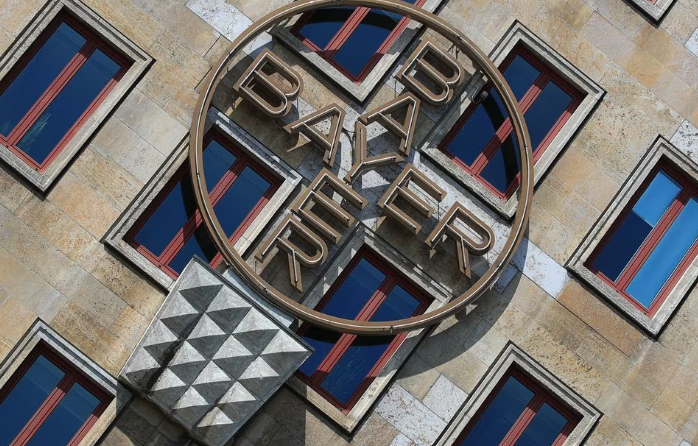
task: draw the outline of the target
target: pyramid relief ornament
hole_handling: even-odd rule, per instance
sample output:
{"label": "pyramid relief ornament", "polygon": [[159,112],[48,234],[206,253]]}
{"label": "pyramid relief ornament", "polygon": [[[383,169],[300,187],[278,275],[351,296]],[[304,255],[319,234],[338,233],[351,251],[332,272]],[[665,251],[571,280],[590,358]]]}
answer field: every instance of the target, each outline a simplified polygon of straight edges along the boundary
{"label": "pyramid relief ornament", "polygon": [[196,257],[187,266],[164,302],[144,336],[120,373],[120,380],[138,393],[158,406],[164,413],[184,427],[198,443],[209,446],[224,446],[313,352],[307,344],[241,290],[214,271]]}

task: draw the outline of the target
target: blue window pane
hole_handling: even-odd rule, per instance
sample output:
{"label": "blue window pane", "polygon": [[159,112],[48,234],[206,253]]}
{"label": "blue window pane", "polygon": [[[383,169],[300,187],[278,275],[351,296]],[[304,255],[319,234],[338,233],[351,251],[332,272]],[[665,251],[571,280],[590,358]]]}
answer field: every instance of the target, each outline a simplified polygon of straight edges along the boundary
{"label": "blue window pane", "polygon": [[506,110],[498,94],[495,90],[491,90],[489,96],[478,106],[470,117],[458,131],[456,135],[446,148],[468,166],[471,166],[476,159],[483,151],[498,129],[508,117]]}
{"label": "blue window pane", "polygon": [[372,9],[353,32],[334,56],[334,60],[350,74],[355,77],[358,77],[367,65],[370,60],[377,52],[396,27],[401,17],[394,14],[389,14],[383,11]]}
{"label": "blue window pane", "polygon": [[510,377],[479,419],[467,437],[457,446],[498,446],[512,427],[535,394],[515,378]]}
{"label": "blue window pane", "polygon": [[347,404],[362,382],[376,363],[385,352],[394,338],[393,336],[379,337],[359,337],[355,339],[351,346],[333,368],[322,383],[322,387],[342,404]]}
{"label": "blue window pane", "polygon": [[169,263],[170,268],[180,274],[192,258],[197,255],[204,260],[210,263],[218,252],[216,247],[211,239],[205,226],[198,227],[192,236],[187,240],[182,248],[173,259]]}
{"label": "blue window pane", "polygon": [[271,183],[250,167],[246,167],[236,179],[214,208],[223,229],[230,238],[257,204],[271,188]]}
{"label": "blue window pane", "polygon": [[398,285],[393,288],[384,301],[371,318],[372,321],[384,321],[395,320],[405,318],[412,316],[420,305],[420,301]]}
{"label": "blue window pane", "polygon": [[0,430],[0,446],[8,446],[24,427],[65,375],[62,371],[44,357],[40,355],[34,363],[13,389],[0,406],[0,418],[2,426]]}
{"label": "blue window pane", "polygon": [[[194,214],[197,208],[190,178],[187,167],[181,180],[177,183],[135,236],[134,240],[145,247],[156,256],[160,256],[175,236]],[[233,154],[214,139],[207,146],[203,154],[207,186],[210,191],[215,187],[237,159]],[[202,253],[198,253],[203,258],[207,257]],[[188,263],[188,258],[184,263]]]}
{"label": "blue window pane", "polygon": [[508,67],[504,70],[503,75],[513,92],[517,100],[521,101],[525,94],[531,87],[534,83],[536,79],[540,76],[541,72],[520,55],[517,55],[512,61]]}
{"label": "blue window pane", "polygon": [[694,197],[686,205],[630,284],[626,290],[629,294],[645,307],[649,307],[686,254],[698,237],[698,202]]}
{"label": "blue window pane", "polygon": [[69,26],[63,22],[12,82],[0,97],[0,134],[7,136],[35,103],[85,43],[85,39]]}
{"label": "blue window pane", "polygon": [[593,267],[613,281],[617,280],[619,276],[626,267],[661,217],[672,203],[680,191],[680,187],[663,172],[659,172],[610,239],[593,263]]}
{"label": "blue window pane", "polygon": [[540,408],[515,444],[515,446],[552,446],[555,441],[561,433],[568,421],[569,420],[552,407],[546,403]]}
{"label": "blue window pane", "polygon": [[347,319],[355,319],[359,313],[376,291],[385,278],[385,274],[378,270],[375,266],[365,259],[361,259],[357,265],[346,278],[329,302],[325,306],[322,310],[324,314]]}
{"label": "blue window pane", "polygon": [[525,112],[525,117],[529,132],[534,153],[538,149],[544,139],[550,132],[559,119],[571,104],[573,100],[572,96],[570,95],[554,82],[548,82],[529,109]]}
{"label": "blue window pane", "polygon": [[592,264],[594,268],[605,275],[612,281],[616,281],[622,272],[640,247],[653,228],[633,212],[630,212]]}
{"label": "blue window pane", "polygon": [[481,175],[484,179],[503,194],[511,184],[516,180],[517,176],[520,172],[520,154],[518,144],[514,134],[510,134],[506,139],[502,145],[490,159],[484,169],[482,170]]}
{"label": "blue window pane", "polygon": [[311,376],[320,365],[330,351],[338,341],[341,335],[341,334],[315,327],[310,327],[302,337],[310,345],[315,349],[314,353],[305,362],[300,368],[299,370],[308,377]]}
{"label": "blue window pane", "polygon": [[65,396],[30,440],[27,446],[43,446],[50,445],[60,446],[67,445],[89,417],[99,405],[99,400],[84,388],[78,384],[74,384]]}
{"label": "blue window pane", "polygon": [[324,50],[332,39],[348,19],[355,9],[351,7],[335,7],[333,8],[324,8],[313,12],[304,25],[300,29],[299,34],[309,40],[319,48]]}
{"label": "blue window pane", "polygon": [[646,222],[653,227],[658,223],[661,218],[678,195],[681,190],[681,186],[679,185],[664,172],[660,171],[652,181],[633,208],[633,211]]}
{"label": "blue window pane", "polygon": [[100,50],[96,50],[88,59],[17,144],[20,149],[38,163],[43,163],[51,152],[68,132],[76,123],[119,70],[120,66]]}

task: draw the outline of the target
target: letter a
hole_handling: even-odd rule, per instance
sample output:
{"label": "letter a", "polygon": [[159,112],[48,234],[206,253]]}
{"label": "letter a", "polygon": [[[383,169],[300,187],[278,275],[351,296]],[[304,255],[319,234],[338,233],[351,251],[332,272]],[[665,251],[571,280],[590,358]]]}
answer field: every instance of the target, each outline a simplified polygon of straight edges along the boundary
{"label": "letter a", "polygon": [[[309,115],[291,123],[284,127],[285,131],[293,135],[300,133],[304,135],[317,147],[324,152],[323,158],[323,162],[328,168],[332,168],[334,164],[340,141],[340,134],[344,120],[345,111],[336,104],[332,104]],[[329,119],[330,121],[330,128],[328,133],[321,132],[316,126],[320,123]]]}
{"label": "letter a", "polygon": [[[266,48],[258,56],[233,87],[240,96],[253,103],[266,114],[273,118],[280,118],[286,116],[291,110],[293,101],[301,94],[303,87],[302,81],[298,74],[289,66]],[[280,78],[289,83],[290,87],[284,84]]]}

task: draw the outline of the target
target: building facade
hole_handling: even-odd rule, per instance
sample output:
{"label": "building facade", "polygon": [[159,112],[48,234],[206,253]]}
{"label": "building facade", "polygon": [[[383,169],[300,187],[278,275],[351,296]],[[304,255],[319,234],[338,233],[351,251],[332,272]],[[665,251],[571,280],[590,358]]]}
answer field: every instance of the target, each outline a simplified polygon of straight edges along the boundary
{"label": "building facade", "polygon": [[206,112],[201,163],[204,185],[221,232],[251,271],[290,300],[328,315],[361,322],[393,321],[436,311],[468,291],[495,266],[525,201],[531,201],[529,224],[513,259],[502,268],[493,286],[457,314],[427,328],[377,336],[337,332],[302,321],[272,305],[227,264],[207,228],[191,179],[189,132],[201,93],[234,39],[267,14],[294,2],[283,0],[1,0],[0,15],[0,445],[156,446],[214,445],[423,446],[488,445],[698,446],[698,200],[698,3],[693,0],[409,0],[469,37],[498,67],[526,120],[531,141],[534,196],[520,195],[520,145],[503,94],[473,60],[430,26],[388,11],[338,4],[278,22],[248,45],[226,69]]}

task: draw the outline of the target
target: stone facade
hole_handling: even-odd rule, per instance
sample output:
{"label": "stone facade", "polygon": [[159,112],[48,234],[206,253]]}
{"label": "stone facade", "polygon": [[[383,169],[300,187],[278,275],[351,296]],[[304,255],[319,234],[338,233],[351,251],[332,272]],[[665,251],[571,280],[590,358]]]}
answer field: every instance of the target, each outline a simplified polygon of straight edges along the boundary
{"label": "stone facade", "polygon": [[[481,384],[513,345],[600,416],[579,444],[591,446],[688,446],[698,444],[698,292],[687,277],[686,292],[660,331],[649,332],[573,273],[570,261],[660,136],[695,163],[698,156],[698,1],[674,0],[658,23],[634,4],[645,0],[443,0],[435,11],[489,54],[513,26],[523,26],[606,93],[537,181],[530,227],[518,254],[494,288],[461,313],[418,335],[377,394],[365,402],[364,413],[352,428],[341,426],[291,384],[282,386],[230,442],[242,446],[288,445],[428,446],[445,441],[447,432],[482,392]],[[147,184],[180,156],[204,77],[228,48],[232,39],[254,21],[291,0],[83,0],[84,5],[153,61],[61,171],[48,191],[41,191],[9,164],[0,164],[0,358],[6,373],[39,319],[97,369],[116,379],[155,317],[173,284],[154,278],[105,240],[133,211]],[[359,214],[359,223],[398,250],[401,257],[450,299],[469,286],[452,255],[430,256],[422,241],[454,201],[473,206],[494,230],[499,244],[506,237],[508,220],[480,201],[474,192],[447,175],[434,175],[447,194],[418,238],[381,214],[376,204],[403,167],[389,167],[363,175],[357,188],[370,204]],[[322,154],[274,125],[248,103],[232,97],[232,86],[241,72],[236,66],[226,77],[213,102],[219,111],[302,179],[286,202],[289,206],[322,168]],[[115,390],[119,411],[111,425],[100,425],[80,443],[110,446],[183,446],[192,444],[186,430],[145,399]],[[306,87],[293,112],[302,116],[332,103],[345,107],[349,132],[359,115],[394,98],[403,89],[390,75],[360,104],[279,41],[268,35],[247,49],[247,65],[264,43],[303,76]],[[44,13],[48,0],[5,0],[0,7],[0,52],[11,51],[33,21]],[[259,263],[254,257],[264,240],[288,213],[285,205],[257,231],[244,256],[268,280],[295,299],[308,297],[289,286],[285,255]],[[425,108],[421,113],[414,147],[428,136],[447,110]],[[351,168],[351,143],[345,132],[333,171],[341,177]],[[303,270],[307,291],[324,286],[325,268]],[[430,176],[440,168],[415,149],[410,160]],[[331,260],[341,258],[357,226],[344,231],[341,246],[329,248]],[[492,259],[486,256],[473,264],[474,273],[482,273]],[[398,60],[408,58],[412,45]]]}

